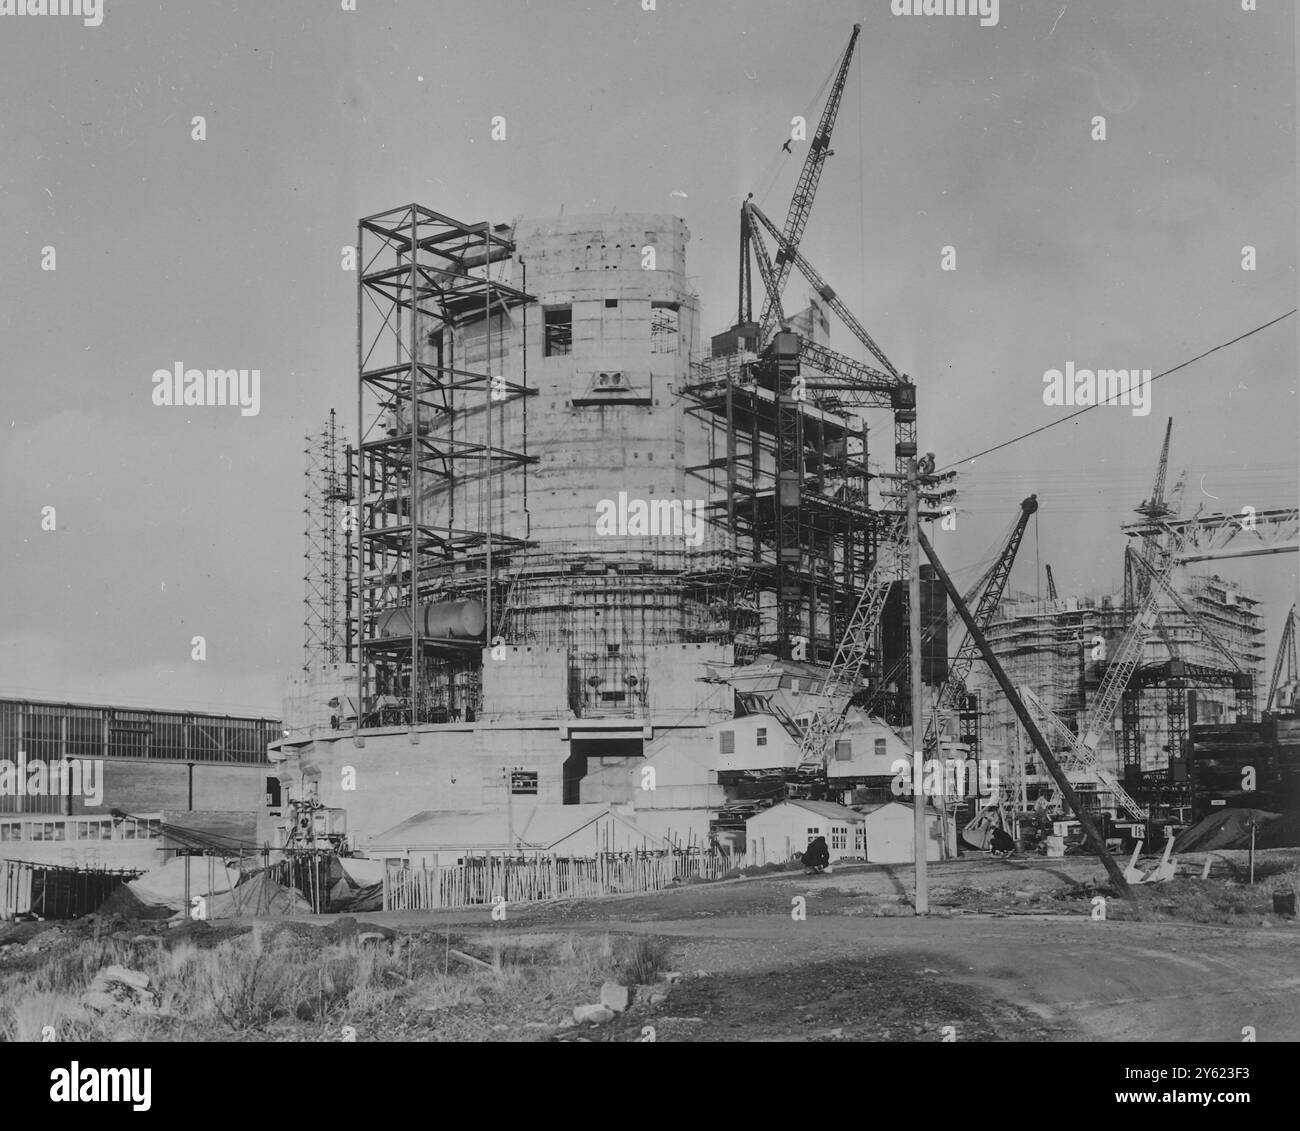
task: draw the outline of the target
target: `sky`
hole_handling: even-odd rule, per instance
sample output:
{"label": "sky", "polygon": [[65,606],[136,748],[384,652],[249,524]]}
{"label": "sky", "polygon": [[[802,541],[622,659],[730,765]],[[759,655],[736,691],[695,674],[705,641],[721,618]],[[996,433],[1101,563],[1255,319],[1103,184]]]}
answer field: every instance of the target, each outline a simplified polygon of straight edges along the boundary
{"label": "sky", "polygon": [[[687,269],[701,296],[706,337],[734,321],[737,206],[748,192],[780,224],[802,163],[803,144],[781,150],[795,114],[816,121],[820,91],[857,20],[864,24],[803,250],[918,390],[920,448],[960,470],[957,530],[936,533],[936,549],[962,578],[987,556],[1028,492],[1041,502],[1011,582],[1032,594],[1048,561],[1063,594],[1116,590],[1122,577],[1123,524],[1148,493],[1167,416],[1175,418],[1169,483],[1187,468],[1186,505],[1210,510],[1295,505],[1298,492],[1295,316],[1153,384],[1149,416],[1108,405],[971,462],[967,457],[1069,413],[1043,403],[1043,373],[1062,367],[1167,369],[1294,309],[1296,290],[1296,32],[1293,6],[1262,1],[1253,13],[1228,0],[1002,1],[994,27],[967,16],[893,16],[888,0],[657,0],[650,12],[637,0],[398,0],[234,2],[107,0],[99,27],[72,16],[0,16],[0,429],[0,695],[278,715],[283,681],[302,666],[304,440],[335,406],[349,425],[355,412],[355,276],[340,266],[359,217],[413,201],[469,222],[612,210],[679,214],[692,232]],[[175,366],[260,370],[261,408],[155,406],[152,373]],[[1297,554],[1218,563],[1217,569],[1265,598],[1271,662],[1283,615],[1297,597]],[[876,455],[891,465],[889,421],[880,419]],[[831,344],[864,357],[838,325]],[[505,140],[490,138],[493,117],[506,118]],[[1242,270],[1243,247],[1255,247],[1256,270]]]}

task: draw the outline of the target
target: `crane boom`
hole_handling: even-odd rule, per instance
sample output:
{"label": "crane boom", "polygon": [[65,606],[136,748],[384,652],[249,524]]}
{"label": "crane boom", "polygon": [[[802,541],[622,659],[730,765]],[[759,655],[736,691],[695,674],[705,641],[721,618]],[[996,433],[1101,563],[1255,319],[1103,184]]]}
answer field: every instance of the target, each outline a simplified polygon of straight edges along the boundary
{"label": "crane boom", "polygon": [[[785,242],[792,248],[798,247],[807,224],[824,164],[830,153],[829,143],[841,102],[855,46],[861,30],[861,24],[855,24],[806,157],[787,215],[784,231]],[[760,341],[767,341],[773,317],[773,305],[779,302],[792,267],[791,256],[782,250],[776,257],[775,287],[769,290],[759,320],[761,328]]]}
{"label": "crane boom", "polygon": [[872,638],[881,615],[890,586],[900,571],[904,555],[904,525],[898,522],[890,538],[881,540],[874,568],[864,587],[858,603],[847,624],[840,643],[820,689],[822,701],[804,731],[799,748],[799,764],[822,768],[825,764],[832,740],[840,730],[853,695],[859,689],[861,673],[869,657]]}
{"label": "crane boom", "polygon": [[1297,652],[1295,628],[1297,606],[1293,604],[1286,617],[1275,663],[1269,687],[1265,710],[1272,711],[1278,696],[1279,689],[1284,686],[1283,673],[1290,681],[1300,675],[1300,665],[1297,661]]}
{"label": "crane boom", "polygon": [[[795,245],[790,243],[760,208],[748,199],[743,206],[772,236],[780,247],[774,263],[780,264],[783,255],[794,263],[819,295],[836,314],[859,342],[863,344],[895,381],[903,381],[898,372],[865,328]],[[769,291],[769,298],[774,296]]]}
{"label": "crane boom", "polygon": [[1077,737],[1061,719],[1027,686],[1022,686],[1018,690],[1022,700],[1047,722],[1070,752],[1062,766],[1067,772],[1090,771],[1105,785],[1122,807],[1133,817],[1145,821],[1149,816],[1149,811],[1133,798],[1114,775],[1096,761],[1095,757],[1084,752]]}
{"label": "crane boom", "polygon": [[[981,631],[986,631],[1001,600],[1030,517],[1038,511],[1037,495],[1031,495],[1022,501],[1020,513],[1005,545],[988,575],[988,582],[981,593],[973,618]],[[979,646],[968,631],[949,669],[948,678],[938,692],[927,726],[923,748],[928,752],[937,745],[941,712],[951,705],[970,672],[979,653]]]}

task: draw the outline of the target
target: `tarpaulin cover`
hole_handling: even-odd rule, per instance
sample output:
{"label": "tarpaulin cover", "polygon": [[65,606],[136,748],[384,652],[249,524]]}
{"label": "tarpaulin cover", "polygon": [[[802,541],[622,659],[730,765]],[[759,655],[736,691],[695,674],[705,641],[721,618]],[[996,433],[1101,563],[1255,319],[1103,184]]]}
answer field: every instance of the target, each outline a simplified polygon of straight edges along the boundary
{"label": "tarpaulin cover", "polygon": [[1268,847],[1262,843],[1271,825],[1281,819],[1279,814],[1248,808],[1226,808],[1204,818],[1184,831],[1175,840],[1174,851],[1180,853],[1249,848],[1251,843],[1251,820],[1257,821],[1256,847]]}
{"label": "tarpaulin cover", "polygon": [[208,903],[206,917],[210,919],[241,917],[311,914],[311,904],[297,892],[281,885],[271,878],[267,872],[263,871],[251,876],[232,891],[214,896]]}
{"label": "tarpaulin cover", "polygon": [[[186,857],[176,857],[125,885],[142,905],[154,907],[161,906],[179,910],[185,905],[185,887]],[[189,891],[191,899],[197,896],[208,897],[230,891],[239,878],[239,871],[226,869],[219,859],[212,862],[212,885],[209,891],[209,865],[207,857],[192,857],[190,861],[190,876]]]}
{"label": "tarpaulin cover", "polygon": [[339,856],[338,863],[355,887],[366,887],[382,882],[385,866],[382,860],[363,859],[356,857],[345,857]]}

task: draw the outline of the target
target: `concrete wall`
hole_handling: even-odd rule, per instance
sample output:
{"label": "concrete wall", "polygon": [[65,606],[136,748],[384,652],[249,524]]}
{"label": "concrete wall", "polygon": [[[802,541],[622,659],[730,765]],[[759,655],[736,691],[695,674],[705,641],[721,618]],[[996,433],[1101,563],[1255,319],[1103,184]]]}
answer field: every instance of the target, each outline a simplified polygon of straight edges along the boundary
{"label": "concrete wall", "polygon": [[[522,470],[498,472],[494,526],[510,536],[548,542],[593,542],[597,503],[624,490],[641,498],[703,497],[689,492],[685,476],[687,429],[676,395],[699,348],[698,301],[685,275],[687,232],[684,222],[671,216],[622,214],[521,222],[516,230],[517,260],[510,264],[510,281],[540,301],[491,320],[468,319],[451,338],[431,339],[432,319],[421,327],[422,359],[434,364],[439,340],[457,368],[501,374],[510,383],[522,383],[526,347],[528,385],[539,392],[531,398],[505,400],[491,407],[493,444],[539,458],[527,471],[526,505]],[[470,479],[451,492],[437,487],[429,496],[429,515],[434,525],[477,512],[480,484]],[[485,434],[485,400],[480,392],[461,396],[451,433],[456,439],[481,443]],[[562,308],[571,312],[572,344],[569,354],[546,356],[545,312]],[[605,397],[608,403],[584,404],[601,372],[623,372],[631,392]],[[651,340],[655,306],[677,308],[676,341]],[[655,270],[643,269],[643,247],[655,247]]]}
{"label": "concrete wall", "polygon": [[[51,798],[34,799],[8,795],[0,797],[0,815],[43,812],[106,815],[114,808],[133,814],[156,812],[163,809],[184,810],[190,808],[191,778],[194,809],[254,811],[264,809],[266,778],[275,775],[274,767],[195,763],[191,765],[175,762],[110,758],[93,763],[102,769],[83,777],[80,790],[59,802]],[[103,793],[97,805],[84,792]]]}

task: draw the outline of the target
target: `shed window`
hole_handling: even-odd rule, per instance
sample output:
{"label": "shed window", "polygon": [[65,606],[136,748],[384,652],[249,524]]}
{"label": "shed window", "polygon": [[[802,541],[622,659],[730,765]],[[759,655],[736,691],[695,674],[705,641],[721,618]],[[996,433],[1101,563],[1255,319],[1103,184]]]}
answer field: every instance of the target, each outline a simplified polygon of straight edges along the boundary
{"label": "shed window", "polygon": [[732,730],[725,730],[720,732],[720,753],[725,754],[730,754],[735,752],[735,732]]}
{"label": "shed window", "polygon": [[767,743],[767,732],[766,728],[756,728],[756,746],[765,746]]}
{"label": "shed window", "polygon": [[837,826],[833,825],[831,828],[831,837],[830,848],[842,850],[846,849],[848,844],[848,836],[849,830],[848,826]]}
{"label": "shed window", "polygon": [[874,743],[875,756],[879,758],[885,757],[887,753],[887,740],[882,738],[877,738]]}
{"label": "shed window", "polygon": [[852,749],[851,740],[842,739],[836,740],[834,748],[834,757],[836,761],[847,761],[851,760],[852,754]]}

